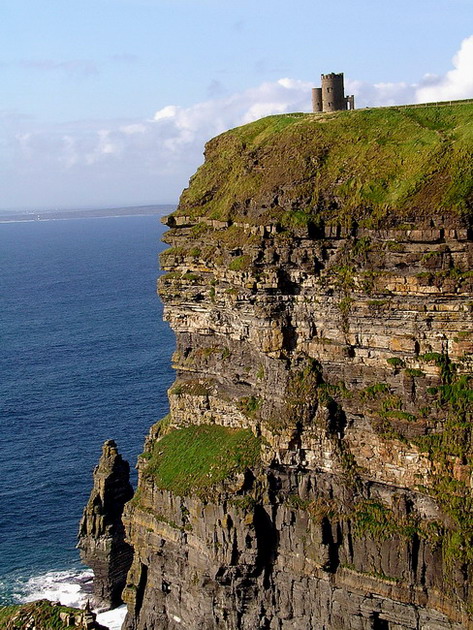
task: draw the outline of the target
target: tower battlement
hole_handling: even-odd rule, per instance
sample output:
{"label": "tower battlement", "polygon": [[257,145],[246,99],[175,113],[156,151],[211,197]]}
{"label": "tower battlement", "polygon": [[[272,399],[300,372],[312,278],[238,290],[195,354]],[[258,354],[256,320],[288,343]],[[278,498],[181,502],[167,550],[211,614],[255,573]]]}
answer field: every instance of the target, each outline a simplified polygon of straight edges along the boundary
{"label": "tower battlement", "polygon": [[345,96],[344,91],[344,73],[330,73],[321,75],[321,87],[312,89],[312,106],[313,112],[326,112],[341,111],[349,109],[354,109],[354,95]]}

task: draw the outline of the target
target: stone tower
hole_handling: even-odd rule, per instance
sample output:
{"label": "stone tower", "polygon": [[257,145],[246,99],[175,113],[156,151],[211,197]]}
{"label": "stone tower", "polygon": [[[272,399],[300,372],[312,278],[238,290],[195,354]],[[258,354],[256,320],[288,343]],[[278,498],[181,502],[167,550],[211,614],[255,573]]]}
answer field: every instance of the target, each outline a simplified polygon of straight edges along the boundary
{"label": "stone tower", "polygon": [[354,109],[354,96],[345,96],[344,91],[344,77],[343,73],[321,74],[321,88],[312,88],[312,104],[313,112],[328,112],[341,111],[349,109]]}
{"label": "stone tower", "polygon": [[344,77],[343,73],[337,74],[333,73],[321,75],[322,95],[323,111],[328,112],[346,110],[346,105],[344,93]]}
{"label": "stone tower", "polygon": [[312,88],[312,108],[313,112],[321,112],[323,111],[323,107],[322,88]]}

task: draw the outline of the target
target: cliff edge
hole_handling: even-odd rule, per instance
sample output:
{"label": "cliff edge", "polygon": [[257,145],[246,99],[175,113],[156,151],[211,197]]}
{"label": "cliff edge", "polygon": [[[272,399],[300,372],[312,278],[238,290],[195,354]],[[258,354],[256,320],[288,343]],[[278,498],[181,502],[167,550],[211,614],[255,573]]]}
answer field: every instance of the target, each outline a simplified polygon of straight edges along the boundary
{"label": "cliff edge", "polygon": [[226,133],[206,144],[206,160],[182,195],[178,209],[169,218],[159,286],[167,319],[176,333],[177,347],[173,360],[178,377],[169,391],[170,415],[152,427],[139,463],[139,487],[123,513],[127,538],[135,551],[124,594],[128,607],[126,629],[192,629],[456,630],[472,628],[472,458],[473,272],[472,224],[473,206],[473,106],[464,104],[455,106],[341,112],[333,115],[287,115],[270,117]]}

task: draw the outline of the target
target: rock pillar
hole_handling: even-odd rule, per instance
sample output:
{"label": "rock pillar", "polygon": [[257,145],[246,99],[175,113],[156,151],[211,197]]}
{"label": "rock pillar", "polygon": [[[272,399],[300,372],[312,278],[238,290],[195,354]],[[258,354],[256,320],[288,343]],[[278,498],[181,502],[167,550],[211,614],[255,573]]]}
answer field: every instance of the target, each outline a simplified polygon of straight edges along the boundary
{"label": "rock pillar", "polygon": [[122,514],[125,503],[133,497],[133,489],[129,480],[129,464],[121,457],[113,440],[109,440],[104,443],[101,458],[93,473],[94,484],[88,503],[85,507],[79,529],[79,538],[78,547],[81,552],[81,560],[94,571],[94,606],[104,609],[114,608],[122,603],[121,594],[126,582],[127,573],[132,561],[133,553],[132,547],[126,543],[122,518]]}

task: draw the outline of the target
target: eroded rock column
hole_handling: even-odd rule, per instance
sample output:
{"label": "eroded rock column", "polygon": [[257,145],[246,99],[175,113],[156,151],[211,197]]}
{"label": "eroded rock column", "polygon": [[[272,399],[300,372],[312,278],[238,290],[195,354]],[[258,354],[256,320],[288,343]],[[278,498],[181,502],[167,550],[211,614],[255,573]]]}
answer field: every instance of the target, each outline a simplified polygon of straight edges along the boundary
{"label": "eroded rock column", "polygon": [[89,500],[84,510],[79,529],[79,546],[82,561],[94,571],[94,605],[103,609],[114,608],[122,603],[121,595],[126,582],[126,576],[131,564],[133,555],[132,547],[126,543],[122,518],[124,505],[133,495],[133,489],[129,480],[129,463],[122,459],[113,440],[109,440],[104,443],[100,460],[93,473],[94,484]]}

